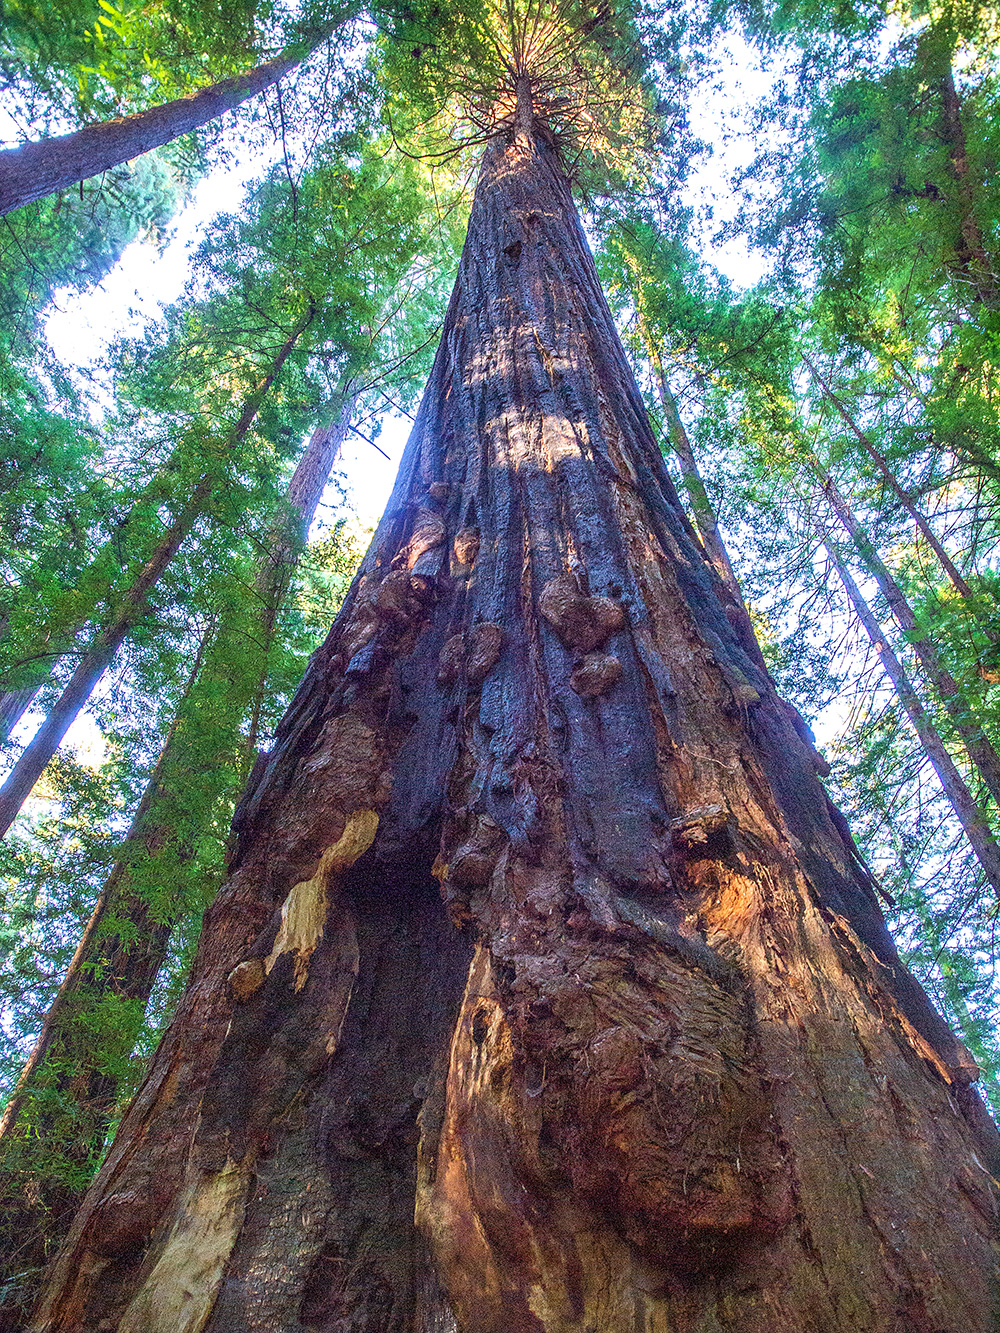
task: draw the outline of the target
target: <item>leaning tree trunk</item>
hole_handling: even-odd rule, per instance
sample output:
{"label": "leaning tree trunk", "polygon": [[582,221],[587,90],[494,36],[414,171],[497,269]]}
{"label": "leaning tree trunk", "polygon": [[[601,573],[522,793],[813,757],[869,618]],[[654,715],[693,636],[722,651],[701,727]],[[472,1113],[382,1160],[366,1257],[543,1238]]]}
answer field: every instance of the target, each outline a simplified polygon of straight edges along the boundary
{"label": "leaning tree trunk", "polygon": [[208,916],[190,987],[52,1273],[34,1330],[472,1333],[904,1332],[987,1333],[996,1292],[994,1132],[974,1089],[975,1067],[898,960],[870,888],[850,861],[808,754],[766,677],[741,648],[718,599],[719,584],[680,510],[620,346],[555,151],[528,125],[521,106],[517,136],[488,150],[439,353],[388,510],[344,608],[310,668],[239,810],[231,876]]}
{"label": "leaning tree trunk", "polygon": [[944,664],[932,640],[921,627],[903,589],[892,574],[830,474],[813,458],[812,467],[820,483],[824,497],[843,528],[851,538],[861,559],[885,598],[897,622],[911,644],[922,669],[940,701],[965,749],[971,764],[982,780],[995,805],[1000,809],[1000,756],[960,689],[954,677]]}
{"label": "leaning tree trunk", "polygon": [[123,594],[112,621],[98,631],[81,655],[77,666],[57,700],[0,787],[0,839],[5,837],[30,793],[117,652],[145,613],[148,597],[192,531],[220,481],[220,462],[224,465],[228,450],[247,434],[268,391],[303,332],[315,317],[315,307],[312,302],[287,336],[261,384],[247,400],[240,418],[227,437],[214,469],[203,474],[136,578]]}
{"label": "leaning tree trunk", "polygon": [[885,637],[877,618],[865,599],[836,544],[821,525],[820,535],[852,605],[869,639],[905,713],[978,860],[986,880],[1000,901],[1000,849],[993,835],[988,817],[971,792],[912,684],[904,666]]}
{"label": "leaning tree trunk", "polygon": [[839,416],[875,465],[883,481],[912,519],[917,529],[931,548],[949,581],[962,598],[970,600],[975,597],[967,581],[957,568],[925,517],[899,482],[886,459],[875,446],[871,438],[859,428],[854,418],[849,414],[842,401],[808,356],[802,352],[802,359],[814,380]]}
{"label": "leaning tree trunk", "polygon": [[22,717],[29,709],[38,692],[38,687],[28,686],[17,690],[0,692],[0,741],[6,741],[10,736]]}
{"label": "leaning tree trunk", "polygon": [[298,42],[277,57],[237,76],[229,78],[172,101],[129,115],[93,123],[66,135],[50,137],[0,151],[0,215],[106,171],[176,139],[231,110],[274,85],[304,61],[333,31],[331,26],[307,43]]}
{"label": "leaning tree trunk", "polygon": [[[756,638],[740,585],[732,566],[715,510],[697,464],[695,453],[664,371],[662,360],[643,321],[643,332],[671,445],[679,464],[692,518],[702,546],[720,581],[719,595],[728,619],[736,631],[743,649],[757,666],[766,670],[766,664]],[[787,709],[794,711],[801,734],[812,738],[804,719],[786,702]]]}
{"label": "leaning tree trunk", "polygon": [[697,465],[693,447],[679,412],[678,406],[667,380],[661,358],[650,337],[644,330],[648,353],[671,445],[678,459],[685,488],[687,492],[696,528],[706,552],[722,581],[742,604],[742,592],[729,558],[714,509]]}

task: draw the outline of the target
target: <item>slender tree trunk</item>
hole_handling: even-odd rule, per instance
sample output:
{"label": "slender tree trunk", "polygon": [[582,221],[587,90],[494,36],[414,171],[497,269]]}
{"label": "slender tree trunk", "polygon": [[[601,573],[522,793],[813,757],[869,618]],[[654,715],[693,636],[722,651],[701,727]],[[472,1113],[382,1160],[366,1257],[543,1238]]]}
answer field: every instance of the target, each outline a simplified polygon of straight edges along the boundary
{"label": "slender tree trunk", "polygon": [[1000,807],[1000,760],[992,743],[973,715],[954,678],[943,664],[932,641],[920,631],[916,617],[902,589],[884,563],[831,476],[813,458],[813,468],[820,481],[824,495],[831,509],[852,540],[862,560],[878,585],[901,629],[911,644],[924,672],[937,694],[968,754],[972,765],[984,783],[994,802]]}
{"label": "slender tree trunk", "polygon": [[261,562],[255,583],[262,608],[261,626],[264,660],[252,701],[245,749],[250,757],[256,754],[268,675],[267,655],[273,640],[277,616],[298,558],[298,552],[305,543],[318,506],[334,465],[339,457],[356,412],[357,394],[348,386],[342,393],[342,402],[337,417],[328,424],[317,427],[289,483],[286,521],[275,527],[270,548]]}
{"label": "slender tree trunk", "polygon": [[714,509],[697,465],[695,453],[664,370],[662,358],[647,321],[642,275],[634,258],[625,256],[625,265],[632,275],[632,290],[638,313],[639,328],[664,416],[671,446],[677,458],[697,531],[706,552],[720,577],[739,604],[743,607],[742,592],[731,564]]}
{"label": "slender tree trunk", "polygon": [[187,503],[164,534],[156,550],[122,600],[120,609],[112,622],[95,637],[60,696],[0,788],[0,838],[6,834],[48,762],[55,753],[67,731],[120,646],[145,609],[147,596],[171,561],[201,513],[211,489],[211,480],[206,476],[201,479]]}
{"label": "slender tree trunk", "polygon": [[0,739],[6,741],[38,693],[38,687],[28,686],[20,689],[0,692]]}
{"label": "slender tree trunk", "polygon": [[[666,378],[659,353],[647,338],[647,345],[672,447],[678,459],[695,526],[706,554],[721,583],[720,595],[728,618],[740,637],[741,645],[756,665],[765,670],[766,665],[756,638],[740,585],[730,561],[715,511],[699,469],[692,445]],[[800,732],[812,747],[811,734],[805,721],[789,703],[785,706],[794,713]],[[816,753],[821,767],[825,767],[825,761]]]}
{"label": "slender tree trunk", "polygon": [[111,169],[196,129],[271,87],[300,64],[334,31],[331,27],[306,47],[299,41],[280,56],[238,76],[224,80],[186,96],[135,114],[91,124],[69,134],[45,139],[0,152],[0,216],[26,204]]}
{"label": "slender tree trunk", "polygon": [[967,145],[960,104],[950,57],[945,57],[945,68],[940,80],[943,136],[947,145],[952,176],[956,192],[959,217],[958,237],[954,247],[956,268],[973,290],[976,299],[990,309],[996,309],[1000,303],[996,273],[988,255],[975,204],[975,184],[970,174]]}
{"label": "slender tree trunk", "polygon": [[899,961],[870,888],[847,855],[805,745],[723,612],[716,579],[681,512],[619,342],[558,160],[518,101],[513,139],[487,151],[443,339],[389,507],[344,608],[310,668],[238,811],[230,877],[208,915],[189,989],[57,1261],[32,1329],[111,1332],[558,1333],[688,1330],[694,1333],[986,1332],[996,1296],[994,1133],[971,1083],[977,1070]]}
{"label": "slender tree trunk", "polygon": [[[942,976],[948,1007],[953,1014],[956,1028],[965,1042],[976,1044],[976,1019],[970,1010],[960,982],[956,975],[950,952],[946,948],[938,959],[938,966]],[[995,1073],[982,1073],[980,1084],[994,1114],[1000,1105],[1000,1086]],[[924,922],[925,930],[928,923]]]}
{"label": "slender tree trunk", "polygon": [[[122,864],[119,860],[99,896],[59,989],[47,1013],[39,1036],[0,1118],[0,1145],[8,1138],[16,1125],[31,1084],[57,1036],[61,1018],[73,996],[79,989],[84,972],[96,959],[98,934],[109,907],[114,889],[122,875]],[[139,803],[126,842],[126,846],[144,825],[159,785],[163,756],[163,752]],[[200,668],[204,646],[204,639],[199,647],[195,663],[184,694],[189,693]],[[164,750],[168,750],[174,733],[173,727],[166,740]]]}
{"label": "slender tree trunk", "polygon": [[259,564],[255,585],[262,609],[261,617],[268,639],[273,634],[276,618],[321,499],[355,416],[357,397],[349,388],[342,392],[337,416],[330,422],[315,429],[290,480],[285,500],[285,512],[272,530],[269,546]]}
{"label": "slender tree trunk", "polygon": [[914,504],[911,498],[898,482],[886,459],[876,448],[870,437],[860,430],[855,420],[847,411],[843,403],[808,356],[803,353],[802,358],[813,378],[842,420],[874,463],[884,481],[914,522],[918,530],[930,546],[951,584],[964,599],[974,597],[972,590],[940,542],[927,520]]}
{"label": "slender tree trunk", "polygon": [[[625,260],[633,276],[633,293],[639,313],[639,326],[663,412],[670,444],[678,461],[695,528],[704,550],[721,583],[721,594],[728,618],[740,636],[742,646],[758,667],[766,668],[743,597],[742,590],[731,564],[715,511],[697,464],[695,453],[664,370],[662,359],[647,322],[642,281],[637,265],[633,261]],[[809,736],[807,724],[793,709],[803,735]]]}
{"label": "slender tree trunk", "polygon": [[[204,511],[218,478],[215,472],[206,472],[164,535],[146,565],[123,596],[113,621],[99,632],[81,657],[77,668],[31,742],[27,746],[0,789],[0,838],[5,836],[45,768],[122,643],[144,614],[147,598]],[[243,438],[253,422],[267,392],[302,333],[315,315],[311,305],[285,340],[262,384],[251,396],[226,443],[230,446]]]}
{"label": "slender tree trunk", "polygon": [[[703,548],[721,583],[721,594],[727,616],[740,636],[742,647],[759,667],[766,668],[743,597],[742,591],[729,557],[714,508],[697,464],[695,453],[665,372],[661,355],[652,335],[646,316],[642,276],[634,260],[625,259],[633,279],[633,294],[639,314],[639,328],[663,412],[671,447],[678,461],[694,524]],[[806,722],[790,704],[786,706],[794,713],[801,734],[808,738],[810,734]],[[825,761],[817,755],[820,764],[825,768]]]}
{"label": "slender tree trunk", "polygon": [[1000,900],[1000,850],[991,831],[988,819],[966,784],[912,684],[903,665],[884,636],[877,619],[864,598],[835,543],[826,532],[821,531],[822,539],[857,615],[877,653],[883,669],[891,681],[898,698],[977,857],[987,880]]}
{"label": "slender tree trunk", "polygon": [[667,426],[671,445],[679,461],[683,482],[689,498],[696,526],[707,554],[723,581],[734,595],[742,600],[742,594],[720,531],[716,514],[698,467],[692,445],[680,415],[676,401],[667,381],[660,356],[656,349],[647,344],[659,396]]}

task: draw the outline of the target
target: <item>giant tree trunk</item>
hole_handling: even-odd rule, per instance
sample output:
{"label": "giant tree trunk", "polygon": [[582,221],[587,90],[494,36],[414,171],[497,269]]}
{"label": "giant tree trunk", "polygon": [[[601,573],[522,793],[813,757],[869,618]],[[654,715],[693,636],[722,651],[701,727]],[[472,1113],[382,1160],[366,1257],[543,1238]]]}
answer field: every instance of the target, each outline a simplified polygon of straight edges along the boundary
{"label": "giant tree trunk", "polygon": [[994,1133],[974,1089],[975,1067],[899,962],[874,898],[832,821],[809,754],[765,676],[741,648],[719,602],[719,583],[679,509],[622,352],[555,153],[519,112],[517,137],[488,150],[439,353],[388,510],[344,608],[310,668],[239,810],[231,876],[208,916],[190,988],[75,1224],[32,1328],[132,1332],[549,1333],[749,1333],[988,1333],[996,1291]]}

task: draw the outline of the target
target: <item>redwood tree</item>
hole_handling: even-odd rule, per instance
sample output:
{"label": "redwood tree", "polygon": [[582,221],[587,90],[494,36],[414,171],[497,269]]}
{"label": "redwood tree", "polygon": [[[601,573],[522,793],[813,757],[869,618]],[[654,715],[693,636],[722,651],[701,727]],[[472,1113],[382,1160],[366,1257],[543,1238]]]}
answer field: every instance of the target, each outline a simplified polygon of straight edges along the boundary
{"label": "redwood tree", "polygon": [[462,262],[437,358],[388,509],[343,609],[311,666],[238,812],[230,878],[209,913],[189,989],[54,1268],[33,1329],[158,1333],[312,1329],[329,1333],[691,1330],[987,1333],[995,1310],[995,1132],[973,1086],[977,1069],[899,962],[876,901],[819,783],[809,748],[725,612],[724,593],[671,488],[597,279],[548,122],[551,63],[536,79],[514,53],[510,92],[483,162]]}
{"label": "redwood tree", "polygon": [[89,124],[69,134],[48,137],[0,151],[0,216],[50,194],[118,166],[202,126],[271,87],[303,63],[332,32],[332,28],[325,30],[306,44],[299,42],[287,51],[245,73],[221,81],[189,95],[129,115]]}

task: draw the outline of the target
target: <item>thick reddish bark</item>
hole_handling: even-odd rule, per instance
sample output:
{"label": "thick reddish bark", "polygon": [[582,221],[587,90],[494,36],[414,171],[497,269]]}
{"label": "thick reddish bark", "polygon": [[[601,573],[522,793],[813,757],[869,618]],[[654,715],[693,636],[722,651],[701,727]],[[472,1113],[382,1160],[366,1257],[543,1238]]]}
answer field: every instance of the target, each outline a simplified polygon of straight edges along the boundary
{"label": "thick reddish bark", "polygon": [[986,1170],[997,1142],[971,1084],[976,1069],[899,962],[871,890],[832,819],[808,749],[725,615],[718,582],[676,500],[623,355],[555,153],[532,128],[519,96],[514,141],[488,151],[441,347],[388,510],[341,615],[314,660],[240,808],[231,877],[209,914],[190,988],[76,1222],[32,1327],[37,1330],[200,1331],[551,1333],[737,1333],[987,1333],[996,1292],[995,1200]]}
{"label": "thick reddish bark", "polygon": [[[0,152],[0,215],[108,170],[174,140],[216,118],[277,83],[306,59],[319,42],[305,48],[300,42],[277,57],[233,78],[226,79],[189,95],[130,115],[93,123],[67,135],[51,137]],[[319,40],[326,40],[331,31],[324,31]]]}

